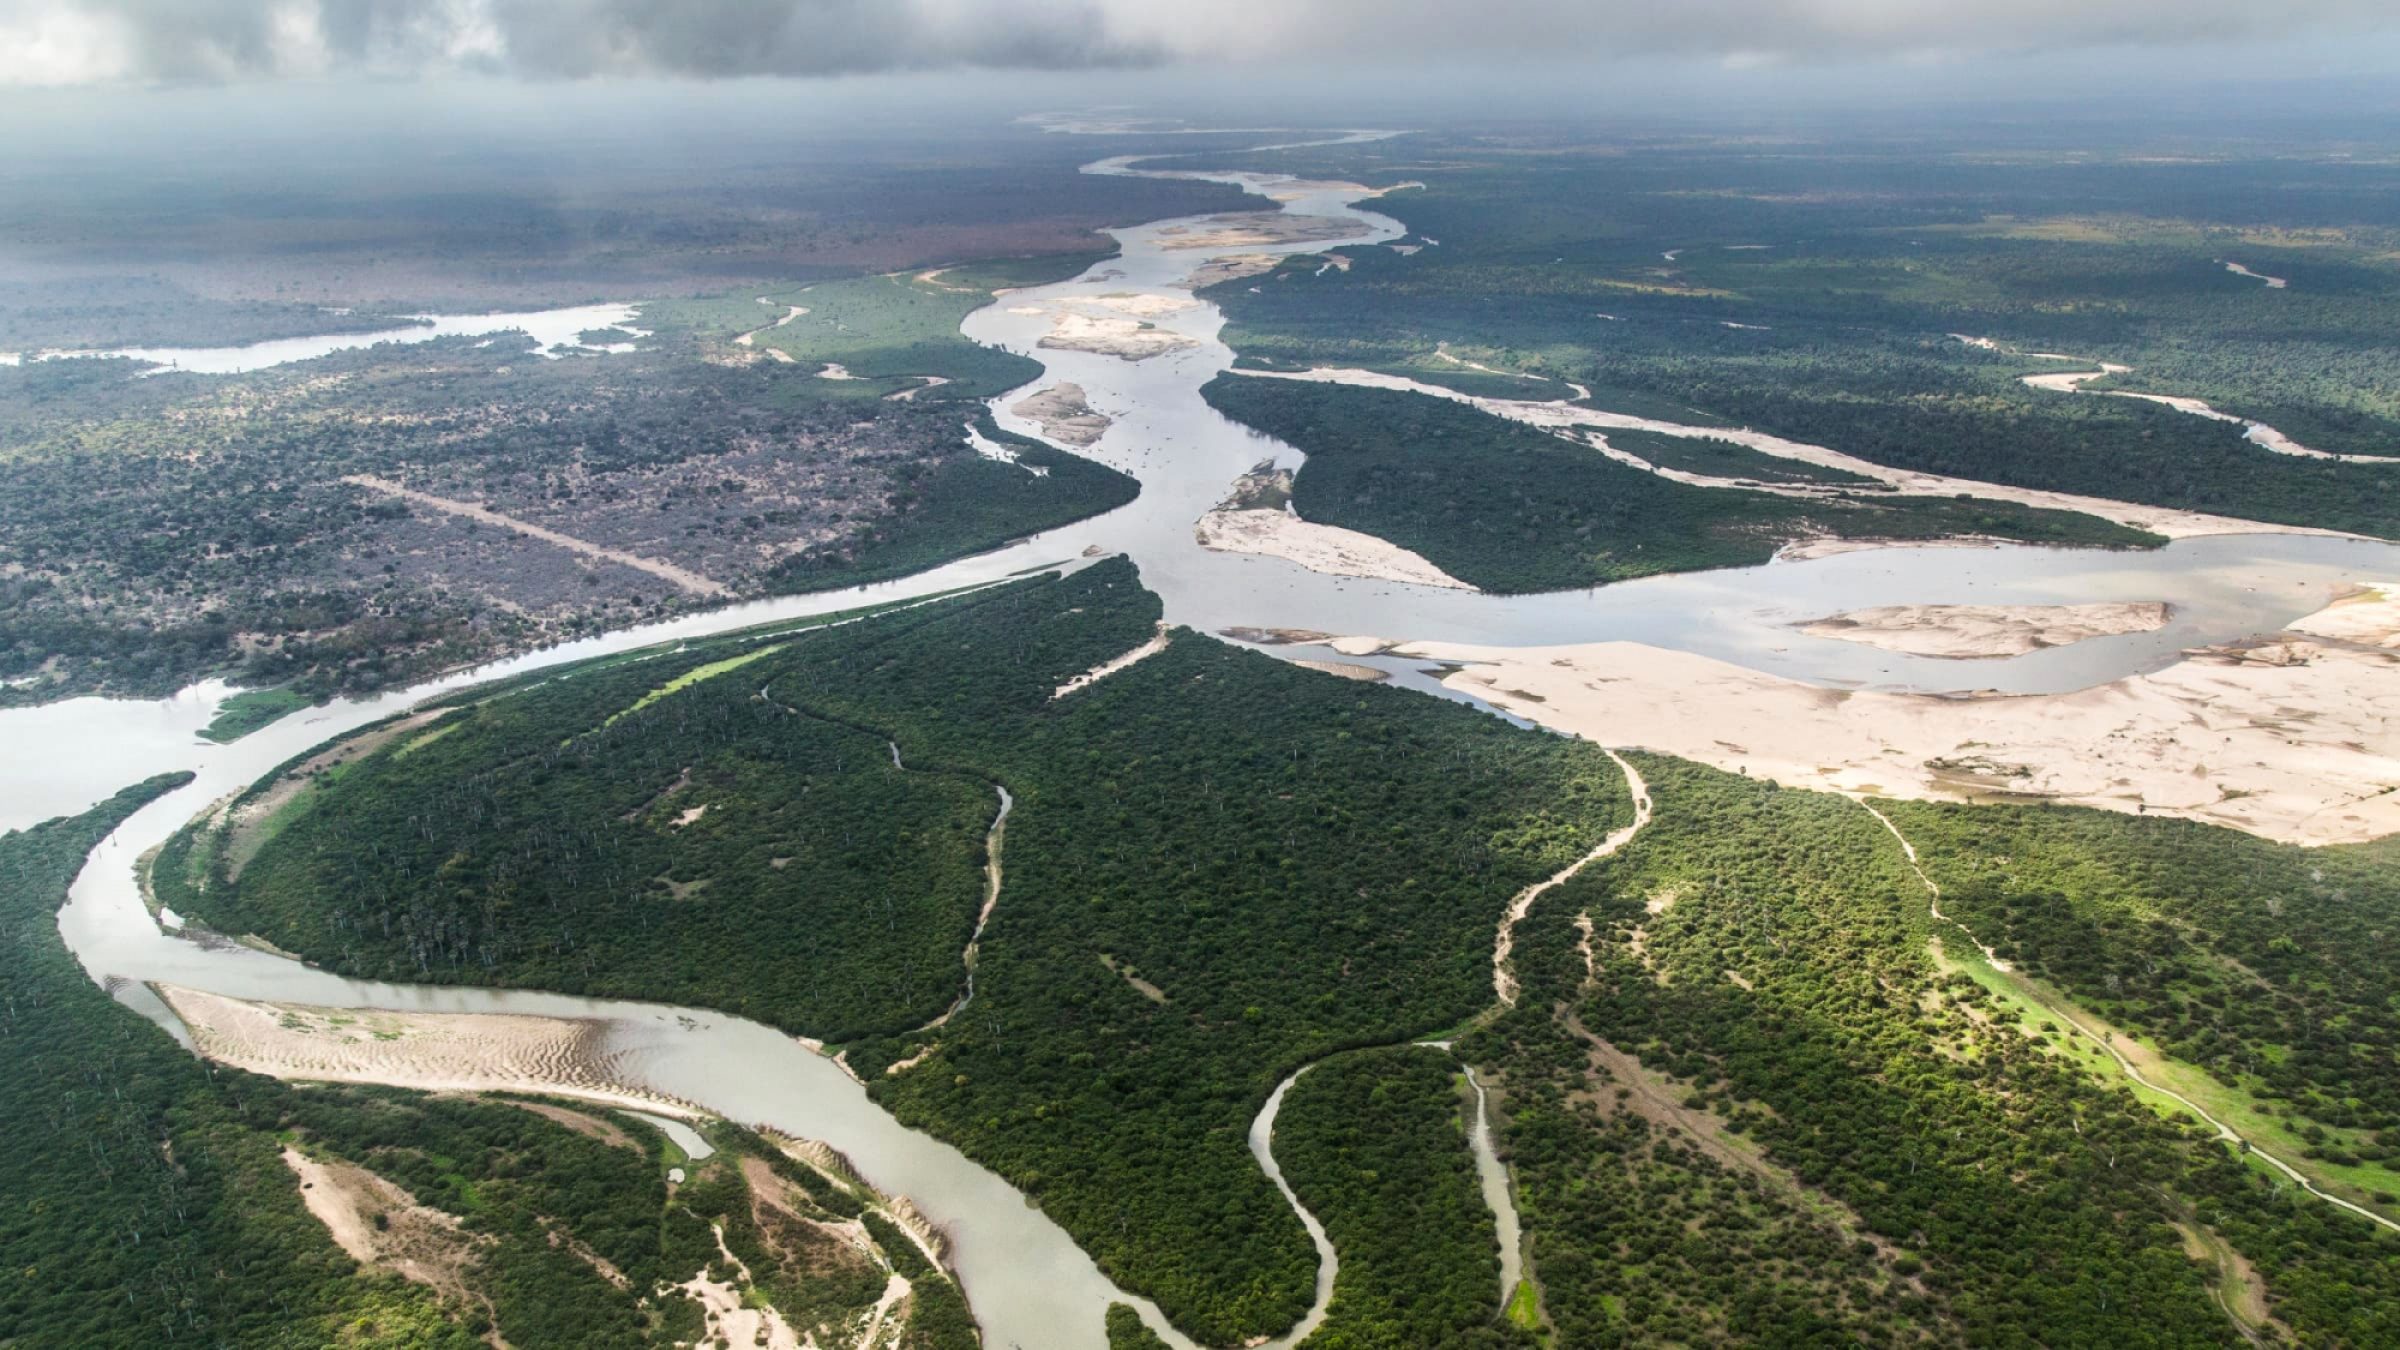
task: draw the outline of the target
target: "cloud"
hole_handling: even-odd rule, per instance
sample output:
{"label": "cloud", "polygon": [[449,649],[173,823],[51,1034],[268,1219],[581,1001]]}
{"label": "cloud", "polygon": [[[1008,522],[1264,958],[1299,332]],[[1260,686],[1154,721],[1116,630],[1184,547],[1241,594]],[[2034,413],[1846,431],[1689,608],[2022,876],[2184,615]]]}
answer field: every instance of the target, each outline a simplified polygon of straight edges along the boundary
{"label": "cloud", "polygon": [[0,0],[0,85],[58,86],[113,82],[229,82],[357,73],[393,77],[489,72],[526,78],[820,76],[959,67],[1064,69],[1148,64],[1165,54],[1126,38],[1087,0],[560,0]]}
{"label": "cloud", "polygon": [[1373,60],[1474,56],[1561,59],[1658,55],[1763,60],[1878,59],[1933,53],[1993,55],[2115,45],[2161,46],[2276,38],[2307,30],[2400,32],[2400,14],[2390,0],[1670,0],[1214,0],[1204,5],[1110,0],[1105,7],[1118,32],[1189,57],[1260,58],[1285,53]]}
{"label": "cloud", "polygon": [[1982,56],[2067,49],[2277,40],[2291,34],[2400,33],[2392,0],[1752,0],[1012,0],[0,0],[0,86],[268,80],[358,74],[404,77],[477,72],[525,78],[815,76],[952,68],[1069,69],[1137,66],[1173,61],[1383,63],[1485,58],[1594,63],[1634,56],[1676,56],[1735,63]]}

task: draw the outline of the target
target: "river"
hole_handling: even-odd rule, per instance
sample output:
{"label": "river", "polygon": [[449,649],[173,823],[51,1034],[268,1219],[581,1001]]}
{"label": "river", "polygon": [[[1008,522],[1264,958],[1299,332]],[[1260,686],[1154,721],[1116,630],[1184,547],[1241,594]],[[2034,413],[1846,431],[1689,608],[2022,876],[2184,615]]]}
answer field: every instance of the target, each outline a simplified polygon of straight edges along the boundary
{"label": "river", "polygon": [[[728,1117],[831,1143],[883,1191],[906,1195],[952,1236],[958,1274],[991,1346],[1100,1347],[1105,1304],[1130,1301],[1174,1344],[1187,1345],[1149,1303],[1119,1293],[1069,1237],[1014,1189],[943,1142],[901,1127],[835,1066],[782,1033],[719,1013],[632,1002],[352,981],[253,950],[195,943],[162,934],[140,903],[134,861],[202,808],[312,745],[445,692],[499,676],[666,641],[945,591],[1083,557],[1089,547],[1132,555],[1172,621],[1211,632],[1243,625],[1508,645],[1622,639],[1678,648],[1817,683],[1949,691],[1966,685],[2031,693],[2079,688],[2167,664],[2181,648],[2266,632],[2318,607],[2343,581],[2400,575],[2400,548],[2340,539],[2262,535],[2189,539],[2147,554],[2014,548],[1890,549],[1531,597],[1504,597],[1323,576],[1278,559],[1210,552],[1194,542],[1191,525],[1258,461],[1298,466],[1299,452],[1223,420],[1200,400],[1199,386],[1230,364],[1221,311],[1205,303],[1148,318],[1191,344],[1144,361],[1039,347],[1048,318],[1016,311],[1128,292],[1191,298],[1183,279],[1211,254],[1165,246],[1199,221],[1159,221],[1114,231],[1123,252],[1069,281],[1006,295],[964,321],[967,336],[1042,360],[1047,374],[1027,390],[1071,379],[1116,423],[1087,453],[1140,479],[1141,497],[1121,510],[899,580],[833,593],[741,604],[558,646],[378,697],[344,701],[296,715],[226,747],[195,739],[225,688],[212,682],[161,702],[76,701],[0,713],[0,829],[75,811],[150,773],[189,768],[198,779],[137,813],[102,844],[73,886],[60,929],[95,981],[181,1034],[146,982],[166,982],[237,997],[386,1010],[540,1014],[602,1020],[613,1074]],[[1864,605],[2036,602],[2170,600],[2175,618],[2161,632],[2103,638],[2007,660],[1964,663],[1910,657],[1790,632],[1788,622]],[[1354,189],[1250,175],[1215,176],[1283,198],[1286,211],[1349,220],[1361,245],[1397,239],[1399,223],[1353,205]],[[1401,683],[1451,697],[1405,661],[1376,660]],[[377,334],[303,341],[307,355],[362,345]],[[993,400],[1003,426],[1036,432],[1008,411],[1024,390]],[[612,306],[605,323],[579,311],[566,335],[632,317]],[[1229,251],[1315,251],[1325,240]],[[266,353],[211,358],[231,370]],[[1089,171],[1138,172],[1122,160]],[[1325,655],[1293,645],[1278,655]]]}
{"label": "river", "polygon": [[500,334],[523,333],[530,338],[532,352],[554,359],[570,351],[608,353],[634,350],[633,341],[585,344],[579,336],[589,330],[622,328],[636,338],[649,334],[629,326],[637,316],[637,306],[621,303],[600,303],[545,311],[459,315],[417,315],[406,325],[367,331],[269,340],[234,346],[210,348],[125,348],[9,354],[8,361],[114,357],[150,363],[159,368],[151,373],[239,374],[381,344],[411,344],[443,337],[476,336],[496,343]]}

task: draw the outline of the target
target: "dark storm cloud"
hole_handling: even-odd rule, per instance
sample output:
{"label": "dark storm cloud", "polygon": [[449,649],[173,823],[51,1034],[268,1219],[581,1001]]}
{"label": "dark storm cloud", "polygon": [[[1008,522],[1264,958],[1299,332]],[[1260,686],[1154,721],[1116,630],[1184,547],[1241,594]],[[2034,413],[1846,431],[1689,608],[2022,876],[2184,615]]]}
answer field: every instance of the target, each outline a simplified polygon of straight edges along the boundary
{"label": "dark storm cloud", "polygon": [[684,77],[821,76],[946,67],[1073,68],[1143,64],[1162,55],[1155,46],[1121,36],[1099,9],[1084,0],[582,0],[0,0],[0,84],[76,84],[121,79],[176,82],[238,80],[357,72],[406,76],[466,70],[541,79],[623,75]]}
{"label": "dark storm cloud", "polygon": [[1438,62],[1463,57],[1585,61],[1654,54],[1749,63],[1822,60],[1948,59],[2073,48],[2161,48],[2306,36],[2391,35],[2400,22],[2391,0],[833,0],[0,0],[0,85],[226,81],[358,73],[401,76],[477,71],[528,78],[814,76],[962,67],[1070,69],[1218,60]]}

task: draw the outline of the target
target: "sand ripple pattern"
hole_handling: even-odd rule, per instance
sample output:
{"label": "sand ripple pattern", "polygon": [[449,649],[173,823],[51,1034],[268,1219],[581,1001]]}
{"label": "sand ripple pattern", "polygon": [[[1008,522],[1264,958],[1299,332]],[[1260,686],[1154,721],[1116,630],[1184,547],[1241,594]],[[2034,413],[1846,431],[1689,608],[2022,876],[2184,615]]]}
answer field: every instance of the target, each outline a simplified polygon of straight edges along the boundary
{"label": "sand ripple pattern", "polygon": [[163,984],[157,991],[189,1028],[198,1051],[209,1059],[282,1079],[384,1084],[431,1091],[504,1091],[549,1093],[683,1114],[700,1114],[697,1106],[642,1086],[625,1053],[610,1046],[610,1024],[601,1020],[505,1014],[356,1010],[241,999]]}

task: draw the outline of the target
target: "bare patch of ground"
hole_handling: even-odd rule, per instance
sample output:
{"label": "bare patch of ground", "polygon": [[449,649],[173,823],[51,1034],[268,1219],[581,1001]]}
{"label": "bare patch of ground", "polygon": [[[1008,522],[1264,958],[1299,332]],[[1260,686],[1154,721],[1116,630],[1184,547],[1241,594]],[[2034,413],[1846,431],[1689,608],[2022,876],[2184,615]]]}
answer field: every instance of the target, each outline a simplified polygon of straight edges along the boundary
{"label": "bare patch of ground", "polygon": [[1052,697],[1053,701],[1069,696],[1166,649],[1171,639],[1168,626],[1161,620],[1154,636],[1143,644],[1074,677],[1056,688]]}
{"label": "bare patch of ground", "polygon": [[1068,312],[1055,315],[1052,331],[1038,340],[1037,345],[1045,348],[1093,353],[1136,362],[1197,345],[1193,338],[1165,329],[1160,329],[1136,318]]}
{"label": "bare patch of ground", "polygon": [[920,375],[913,377],[920,381],[917,385],[885,395],[885,402],[899,402],[912,401],[925,392],[952,383],[951,378],[935,375]]}
{"label": "bare patch of ground", "polygon": [[2162,602],[2105,602],[2073,605],[1980,606],[1976,605],[1893,605],[1854,610],[1791,625],[1811,636],[1854,642],[1896,652],[1948,659],[1973,659],[2014,656],[2109,635],[2154,631],[2166,624],[2170,608]]}
{"label": "bare patch of ground", "polygon": [[1379,682],[1388,678],[1387,672],[1374,667],[1347,662],[1316,660],[1299,660],[1292,663],[1300,667],[1359,682]]}
{"label": "bare patch of ground", "polygon": [[1211,259],[1192,272],[1185,280],[1185,286],[1195,290],[1219,283],[1262,275],[1273,270],[1281,260],[1281,255],[1259,252],[1228,253]]}
{"label": "bare patch of ground", "polygon": [[738,1281],[710,1280],[707,1266],[676,1288],[701,1308],[707,1330],[703,1344],[726,1347],[730,1350],[801,1350],[803,1340],[780,1312],[770,1306],[750,1307],[745,1292],[754,1285],[751,1273],[725,1244],[721,1225],[712,1225],[721,1261],[740,1276]]}
{"label": "bare patch of ground", "polygon": [[315,1160],[286,1144],[280,1158],[294,1174],[308,1211],[327,1227],[338,1247],[363,1265],[383,1269],[432,1288],[449,1303],[489,1305],[468,1278],[488,1240],[464,1232],[459,1218],[418,1203],[411,1194],[373,1171],[342,1162]]}
{"label": "bare patch of ground", "polygon": [[1163,1005],[1169,1002],[1169,996],[1158,986],[1138,976],[1130,963],[1121,962],[1109,954],[1103,953],[1098,957],[1102,965],[1152,1002]]}
{"label": "bare patch of ground", "polygon": [[552,1104],[507,1097],[496,1097],[492,1099],[539,1115],[565,1127],[609,1145],[639,1152],[642,1148],[625,1131],[612,1122],[597,1116]]}

